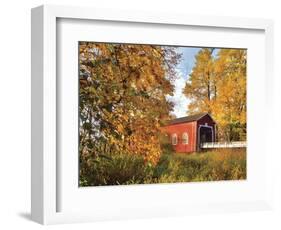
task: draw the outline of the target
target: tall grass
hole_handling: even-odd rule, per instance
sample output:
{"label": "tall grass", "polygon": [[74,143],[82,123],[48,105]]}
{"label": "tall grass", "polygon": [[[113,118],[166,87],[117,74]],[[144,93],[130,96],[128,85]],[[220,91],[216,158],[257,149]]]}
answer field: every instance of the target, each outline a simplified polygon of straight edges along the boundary
{"label": "tall grass", "polygon": [[208,181],[229,180],[241,180],[246,179],[246,149],[222,149],[220,150],[188,154],[177,154],[170,151],[165,151],[162,155],[157,165],[153,166],[145,163],[141,157],[119,154],[112,156],[99,159],[90,167],[85,171],[88,173],[80,173],[80,185],[85,186],[129,184],[171,183],[182,182]]}
{"label": "tall grass", "polygon": [[[246,151],[241,149],[242,150],[238,150],[224,149],[226,150],[212,151],[210,152],[196,153],[188,155],[184,154],[176,154],[168,156],[168,167],[164,170],[159,173],[160,176],[158,181],[159,183],[176,182],[206,181],[229,180],[237,180],[246,179]],[[156,168],[157,168],[162,165],[157,165]]]}

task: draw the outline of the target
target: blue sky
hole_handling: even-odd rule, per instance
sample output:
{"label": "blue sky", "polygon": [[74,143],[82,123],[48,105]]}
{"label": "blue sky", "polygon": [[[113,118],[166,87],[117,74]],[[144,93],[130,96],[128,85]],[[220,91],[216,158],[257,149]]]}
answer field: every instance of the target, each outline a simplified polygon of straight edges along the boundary
{"label": "blue sky", "polygon": [[176,68],[177,74],[177,78],[175,81],[175,89],[174,96],[168,96],[167,99],[174,102],[175,104],[174,109],[172,113],[173,114],[177,117],[182,117],[187,115],[187,107],[190,101],[188,98],[186,98],[182,92],[186,82],[188,79],[193,67],[195,63],[195,58],[196,54],[200,51],[201,48],[189,47],[179,47],[178,49],[177,47],[177,52],[182,53],[182,58],[180,62],[177,66]]}
{"label": "blue sky", "polygon": [[189,47],[180,47],[176,50],[180,53],[182,53],[182,59],[180,63],[179,63],[177,67],[185,78],[187,79],[195,63],[195,57],[197,53],[201,50],[201,48]]}

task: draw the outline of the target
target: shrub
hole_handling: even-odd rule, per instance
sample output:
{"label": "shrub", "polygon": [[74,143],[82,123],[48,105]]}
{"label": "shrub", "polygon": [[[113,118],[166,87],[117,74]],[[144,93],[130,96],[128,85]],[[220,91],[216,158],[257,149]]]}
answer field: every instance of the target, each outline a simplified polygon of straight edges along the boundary
{"label": "shrub", "polygon": [[96,158],[93,162],[89,164],[86,168],[80,169],[80,186],[92,186],[109,185],[132,184],[139,184],[144,183],[145,179],[151,175],[151,166],[145,163],[143,158],[140,156],[124,154],[113,154],[110,156],[105,156],[103,155]]}

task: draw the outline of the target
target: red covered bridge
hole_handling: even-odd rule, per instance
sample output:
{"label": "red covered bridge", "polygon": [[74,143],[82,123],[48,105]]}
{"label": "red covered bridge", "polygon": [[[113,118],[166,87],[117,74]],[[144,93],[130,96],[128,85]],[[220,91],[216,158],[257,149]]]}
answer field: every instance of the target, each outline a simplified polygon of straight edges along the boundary
{"label": "red covered bridge", "polygon": [[208,113],[202,113],[194,115],[179,118],[169,121],[167,125],[164,127],[164,131],[169,135],[171,142],[176,152],[186,152],[184,153],[199,151],[202,143],[215,142],[216,132],[216,123]]}

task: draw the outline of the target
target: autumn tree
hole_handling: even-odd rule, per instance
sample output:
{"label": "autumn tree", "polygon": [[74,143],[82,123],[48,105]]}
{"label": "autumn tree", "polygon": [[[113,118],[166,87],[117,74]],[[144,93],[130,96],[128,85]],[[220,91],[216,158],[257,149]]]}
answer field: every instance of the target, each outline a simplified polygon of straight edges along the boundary
{"label": "autumn tree", "polygon": [[160,145],[158,137],[160,130],[161,122],[169,118],[169,112],[172,110],[173,104],[167,101],[165,96],[173,94],[174,87],[172,83],[175,77],[175,72],[174,68],[177,64],[180,57],[177,53],[174,48],[151,45],[138,45],[116,44],[85,42],[80,42],[79,46],[80,80],[79,108],[80,116],[80,165],[82,169],[99,157],[107,157],[112,154],[122,153],[140,155],[148,162],[154,164],[158,161],[160,154]]}
{"label": "autumn tree", "polygon": [[183,92],[191,101],[188,107],[188,113],[209,112],[217,122],[218,128],[219,139],[228,141],[237,140],[246,140],[246,50],[234,49],[220,49],[215,57],[212,53],[213,49],[204,48],[199,51],[196,57],[195,65],[190,76],[190,78],[187,82]]}
{"label": "autumn tree", "polygon": [[214,60],[212,56],[213,49],[207,48],[202,48],[198,53],[195,58],[195,64],[190,75],[190,79],[187,81],[183,92],[191,101],[188,108],[190,114],[201,112],[207,112],[211,113],[212,107],[212,103],[216,96],[216,85],[214,71]]}
{"label": "autumn tree", "polygon": [[246,108],[246,61],[247,59],[246,54],[246,50],[236,49],[221,49],[218,54],[218,57],[215,63],[215,67],[214,71],[216,78],[218,94],[217,100],[214,104],[213,109],[213,114],[220,126],[220,135],[225,137],[228,141],[235,140],[246,140]]}

